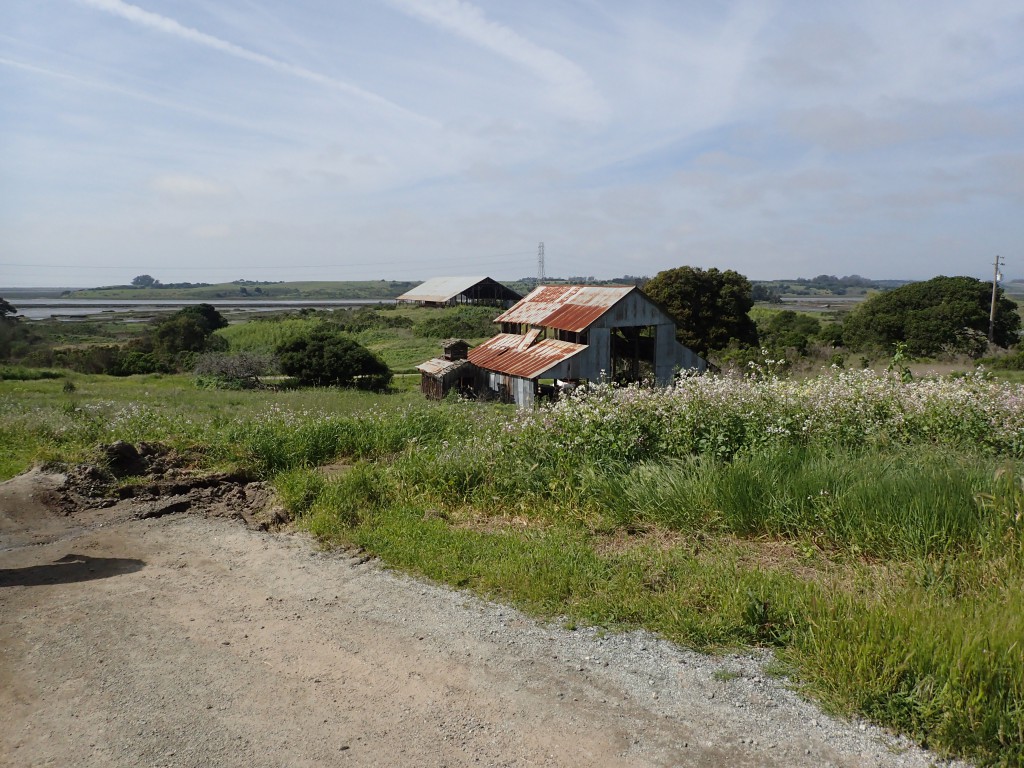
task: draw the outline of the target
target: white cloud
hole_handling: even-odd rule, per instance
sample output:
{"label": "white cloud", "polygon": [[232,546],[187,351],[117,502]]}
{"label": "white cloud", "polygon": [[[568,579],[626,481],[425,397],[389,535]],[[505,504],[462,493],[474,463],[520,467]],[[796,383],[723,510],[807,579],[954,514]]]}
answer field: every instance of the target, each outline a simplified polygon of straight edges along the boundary
{"label": "white cloud", "polygon": [[209,179],[196,176],[181,174],[165,174],[157,177],[152,180],[151,186],[153,190],[171,200],[183,202],[207,202],[213,200],[228,198],[231,194],[231,190],[227,187]]}
{"label": "white cloud", "polygon": [[184,25],[171,18],[148,11],[120,0],[76,0],[81,4],[112,14],[138,25],[159,31],[269,68],[320,85],[335,89],[364,102],[424,123],[433,124],[433,121],[380,96],[334,77],[267,56]]}
{"label": "white cloud", "polygon": [[[229,279],[321,274],[325,279],[398,278],[493,270],[511,278],[532,272],[537,241],[545,240],[551,274],[648,274],[683,263],[735,268],[757,277],[857,272],[874,277],[918,277],[970,271],[968,259],[1024,239],[1021,137],[1024,126],[1024,30],[1019,0],[936,0],[925,9],[913,0],[815,4],[762,0],[549,3],[545,0],[381,0],[351,3],[218,0],[215,7],[193,0],[12,0],[17,23],[0,32],[0,60],[8,118],[0,121],[0,216],[7,262],[63,265],[79,258],[93,284],[107,283],[110,263],[153,274],[173,263],[180,279],[206,279],[219,267]],[[483,257],[522,251],[516,258]]]}
{"label": "white cloud", "polygon": [[479,7],[463,0],[390,0],[392,5],[402,11],[492,52],[526,69],[548,84],[556,101],[565,105],[576,118],[590,122],[602,122],[609,117],[609,107],[588,75],[581,67],[558,52],[537,45],[509,27],[490,20]]}
{"label": "white cloud", "polygon": [[223,224],[211,224],[198,227],[193,230],[193,234],[197,237],[203,239],[220,239],[227,238],[231,233],[231,228]]}

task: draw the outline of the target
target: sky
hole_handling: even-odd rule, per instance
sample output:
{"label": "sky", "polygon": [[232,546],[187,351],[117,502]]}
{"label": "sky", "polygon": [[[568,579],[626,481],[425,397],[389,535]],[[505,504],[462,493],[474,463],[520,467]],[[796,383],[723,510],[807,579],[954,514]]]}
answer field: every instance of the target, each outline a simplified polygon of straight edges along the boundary
{"label": "sky", "polygon": [[506,280],[538,274],[538,244],[543,242],[548,277],[650,275],[680,265],[736,270],[755,280],[857,274],[878,279],[924,279],[941,274],[991,278],[996,255],[1004,257],[1007,278],[1024,276],[1024,10],[1021,0],[815,0],[516,0],[4,0],[0,8],[0,287],[121,285],[144,273],[161,281],[426,279],[433,276],[484,275]]}

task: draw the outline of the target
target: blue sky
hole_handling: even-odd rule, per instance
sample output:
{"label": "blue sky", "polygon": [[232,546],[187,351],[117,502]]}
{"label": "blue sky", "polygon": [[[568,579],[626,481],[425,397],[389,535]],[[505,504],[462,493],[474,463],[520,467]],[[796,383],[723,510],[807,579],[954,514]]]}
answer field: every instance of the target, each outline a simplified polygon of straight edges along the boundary
{"label": "blue sky", "polygon": [[1018,0],[813,2],[758,0],[752,2],[483,0],[203,0],[5,0],[0,18],[0,286],[121,284],[144,272],[164,281],[420,278],[479,273],[508,279],[535,274],[537,243],[544,240],[548,275],[648,275],[682,264],[735,269],[755,279],[855,273],[877,278],[926,278],[938,274],[989,276],[996,253],[1006,258],[1008,277],[1024,276],[1024,6]]}

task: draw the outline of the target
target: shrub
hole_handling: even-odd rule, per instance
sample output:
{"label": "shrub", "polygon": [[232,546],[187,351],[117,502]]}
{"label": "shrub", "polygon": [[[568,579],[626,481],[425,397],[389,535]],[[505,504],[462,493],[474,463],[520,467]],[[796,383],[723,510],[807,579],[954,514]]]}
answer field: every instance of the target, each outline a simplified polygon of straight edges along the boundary
{"label": "shrub", "polygon": [[310,334],[282,344],[277,350],[282,372],[298,379],[302,384],[316,386],[334,385],[381,391],[388,389],[392,376],[391,372],[381,359],[361,345],[350,336],[327,325],[322,325],[313,330]]}
{"label": "shrub", "polygon": [[193,371],[200,385],[211,385],[217,388],[234,389],[253,389],[262,386],[258,376],[273,372],[277,364],[275,359],[269,356],[246,353],[231,355],[218,352],[210,352],[198,356]]}
{"label": "shrub", "polygon": [[454,338],[478,338],[492,335],[495,330],[493,323],[496,312],[493,308],[465,306],[449,312],[439,312],[437,316],[416,323],[412,331],[418,337],[439,339]]}

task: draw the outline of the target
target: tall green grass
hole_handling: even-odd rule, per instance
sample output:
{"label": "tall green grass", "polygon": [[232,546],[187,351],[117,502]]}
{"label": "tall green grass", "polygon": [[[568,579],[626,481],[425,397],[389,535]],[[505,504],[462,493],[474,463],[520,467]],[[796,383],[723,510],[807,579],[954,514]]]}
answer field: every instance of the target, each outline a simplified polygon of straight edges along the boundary
{"label": "tall green grass", "polygon": [[272,321],[254,321],[231,325],[214,332],[226,340],[232,352],[245,352],[265,354],[273,354],[277,348],[283,344],[307,335],[322,322],[318,319],[297,317],[299,318],[277,318]]}
{"label": "tall green grass", "polygon": [[999,515],[985,514],[975,497],[993,485],[992,460],[963,457],[938,449],[854,453],[803,447],[742,454],[728,463],[707,456],[638,465],[627,471],[605,476],[597,502],[623,526],[653,524],[680,531],[807,540],[827,547],[837,547],[877,557],[931,556],[966,550],[986,551],[998,546],[1007,529]]}
{"label": "tall green grass", "polygon": [[[386,396],[366,392],[328,388],[281,391],[225,391],[197,388],[192,377],[155,375],[122,377],[76,375],[74,391],[65,392],[63,380],[0,381],[0,480],[7,479],[39,462],[54,460],[94,461],[97,444],[116,440],[157,442],[187,451],[208,466],[243,463],[252,469],[271,468],[276,471],[341,455],[349,444],[325,445],[332,431],[345,432],[347,419],[361,414],[385,424],[391,411],[403,412],[412,407],[430,412],[419,393],[409,390]],[[386,428],[367,427],[353,445],[367,451],[385,451],[399,445],[399,438]],[[394,421],[414,430],[418,417],[395,416]]]}
{"label": "tall green grass", "polygon": [[6,365],[0,365],[0,380],[23,381],[27,381],[49,379],[60,379],[67,377],[67,372],[50,369],[29,368],[24,366]]}

